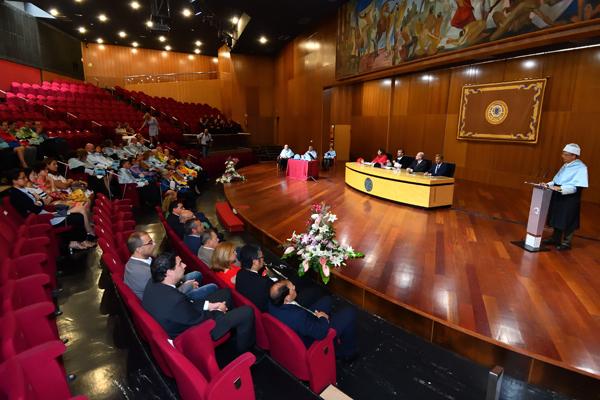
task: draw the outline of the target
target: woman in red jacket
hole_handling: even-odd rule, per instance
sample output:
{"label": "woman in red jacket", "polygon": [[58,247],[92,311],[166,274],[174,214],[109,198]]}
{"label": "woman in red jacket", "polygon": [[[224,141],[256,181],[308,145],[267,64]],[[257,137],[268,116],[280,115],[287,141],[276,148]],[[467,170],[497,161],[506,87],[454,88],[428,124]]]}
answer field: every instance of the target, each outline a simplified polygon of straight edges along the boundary
{"label": "woman in red jacket", "polygon": [[387,155],[384,150],[380,148],[377,152],[377,156],[372,160],[372,163],[377,163],[383,166],[388,162],[388,158]]}

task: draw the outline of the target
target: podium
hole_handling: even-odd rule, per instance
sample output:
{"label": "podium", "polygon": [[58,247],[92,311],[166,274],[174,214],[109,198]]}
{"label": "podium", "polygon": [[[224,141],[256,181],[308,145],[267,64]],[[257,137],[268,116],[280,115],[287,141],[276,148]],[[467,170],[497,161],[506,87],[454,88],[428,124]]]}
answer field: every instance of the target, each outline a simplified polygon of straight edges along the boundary
{"label": "podium", "polygon": [[526,239],[523,241],[512,242],[526,250],[532,252],[547,251],[547,248],[542,247],[542,237],[547,217],[552,194],[552,190],[539,185],[534,185],[532,195],[527,226]]}

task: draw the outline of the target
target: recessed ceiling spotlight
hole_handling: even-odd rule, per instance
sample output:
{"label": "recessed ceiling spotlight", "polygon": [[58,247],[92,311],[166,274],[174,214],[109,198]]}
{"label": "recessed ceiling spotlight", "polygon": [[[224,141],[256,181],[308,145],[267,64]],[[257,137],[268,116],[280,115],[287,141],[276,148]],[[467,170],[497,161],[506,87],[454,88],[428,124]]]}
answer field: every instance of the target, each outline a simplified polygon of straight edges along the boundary
{"label": "recessed ceiling spotlight", "polygon": [[197,48],[194,50],[195,55],[196,54],[200,54],[201,52],[201,50]]}
{"label": "recessed ceiling spotlight", "polygon": [[153,26],[153,22],[151,20],[147,20],[149,21],[145,21],[147,22],[145,23],[147,27],[152,28]]}
{"label": "recessed ceiling spotlight", "polygon": [[135,48],[139,46],[138,42],[134,41],[131,45]]}
{"label": "recessed ceiling spotlight", "polygon": [[84,27],[82,26],[78,28],[78,32],[82,34],[86,33],[87,31],[88,30]]}
{"label": "recessed ceiling spotlight", "polygon": [[195,41],[195,45],[198,47],[202,45],[202,42],[200,40],[196,40],[198,41]]}
{"label": "recessed ceiling spotlight", "polygon": [[170,51],[172,49],[170,45],[166,45],[165,48],[165,50]]}
{"label": "recessed ceiling spotlight", "polygon": [[158,37],[158,39],[160,42],[164,42],[166,41],[166,37],[161,35],[161,36]]}
{"label": "recessed ceiling spotlight", "polygon": [[54,16],[58,16],[59,15],[59,11],[55,8],[53,8],[49,10],[50,14]]}
{"label": "recessed ceiling spotlight", "polygon": [[523,67],[527,69],[531,69],[537,66],[536,62],[533,60],[527,60],[523,62]]}
{"label": "recessed ceiling spotlight", "polygon": [[98,19],[102,22],[106,22],[108,19],[108,17],[104,14],[103,13],[98,15]]}
{"label": "recessed ceiling spotlight", "polygon": [[264,36],[262,36],[258,39],[261,44],[266,44],[268,41],[268,39]]}
{"label": "recessed ceiling spotlight", "polygon": [[100,44],[104,43],[104,40],[101,38],[99,38],[95,41]]}
{"label": "recessed ceiling spotlight", "polygon": [[184,8],[182,11],[183,16],[186,17],[190,17],[192,14],[191,10],[187,8]]}
{"label": "recessed ceiling spotlight", "polygon": [[127,35],[128,34],[124,31],[120,31],[119,33],[118,31],[118,36],[122,38],[125,38]]}
{"label": "recessed ceiling spotlight", "polygon": [[213,57],[212,60],[212,62],[216,64],[217,62],[218,64],[218,58],[217,57]]}
{"label": "recessed ceiling spotlight", "polygon": [[239,22],[239,18],[236,16],[235,16],[230,19],[230,20],[232,24],[237,24]]}
{"label": "recessed ceiling spotlight", "polygon": [[132,1],[130,4],[131,8],[135,10],[139,9],[140,7],[140,3],[137,1]]}
{"label": "recessed ceiling spotlight", "polygon": [[76,3],[80,3],[84,0],[75,0]]}

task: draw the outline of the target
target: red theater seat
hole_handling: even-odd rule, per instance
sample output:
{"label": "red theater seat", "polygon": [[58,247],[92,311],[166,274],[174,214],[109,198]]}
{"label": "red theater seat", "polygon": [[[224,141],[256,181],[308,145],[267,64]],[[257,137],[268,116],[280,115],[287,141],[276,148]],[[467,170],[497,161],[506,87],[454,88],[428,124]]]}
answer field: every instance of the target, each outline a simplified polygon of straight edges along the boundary
{"label": "red theater seat", "polygon": [[221,224],[224,228],[230,232],[240,232],[244,231],[244,225],[242,221],[234,214],[231,208],[227,202],[216,202],[216,213],[219,220]]}

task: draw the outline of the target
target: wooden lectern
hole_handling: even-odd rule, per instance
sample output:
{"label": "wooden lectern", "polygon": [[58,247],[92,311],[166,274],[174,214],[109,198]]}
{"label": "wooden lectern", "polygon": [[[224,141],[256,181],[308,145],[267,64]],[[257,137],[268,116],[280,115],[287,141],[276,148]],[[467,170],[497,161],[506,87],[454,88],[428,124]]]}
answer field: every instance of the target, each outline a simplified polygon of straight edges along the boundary
{"label": "wooden lectern", "polygon": [[530,252],[546,251],[547,248],[542,247],[542,237],[548,213],[550,202],[552,195],[552,190],[537,184],[533,184],[533,189],[528,220],[526,237],[524,241],[512,242]]}

